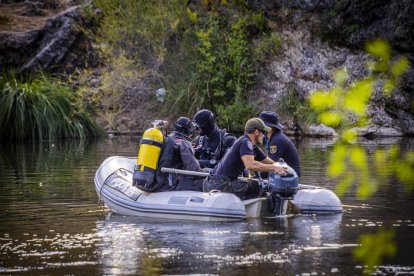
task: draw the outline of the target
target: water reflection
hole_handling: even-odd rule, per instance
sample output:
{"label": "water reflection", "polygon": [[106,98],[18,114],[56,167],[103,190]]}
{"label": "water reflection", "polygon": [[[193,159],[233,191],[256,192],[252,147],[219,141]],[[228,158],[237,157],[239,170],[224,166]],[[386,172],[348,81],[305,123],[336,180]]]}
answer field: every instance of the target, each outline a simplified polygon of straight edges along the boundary
{"label": "water reflection", "polygon": [[320,216],[312,215],[303,215],[296,217],[293,221],[293,225],[295,236],[295,243],[299,245],[303,245],[309,250],[312,248],[322,248],[328,245],[336,244],[341,245],[341,231],[340,227],[342,220],[342,214],[335,214],[333,215]]}
{"label": "water reflection", "polygon": [[305,216],[278,218],[269,218],[264,220],[253,220],[229,223],[176,222],[120,216],[111,214],[101,221],[97,221],[97,235],[101,238],[101,242],[97,244],[101,274],[131,274],[160,273],[168,271],[170,273],[190,273],[202,271],[206,273],[228,272],[247,267],[253,271],[259,269],[263,272],[267,270],[261,265],[282,266],[291,271],[295,270],[303,265],[296,263],[296,257],[304,251],[315,251],[312,258],[314,262],[322,263],[326,254],[320,252],[325,249],[336,250],[348,245],[341,244],[340,226],[342,214],[330,216]]}
{"label": "water reflection", "polygon": [[[69,141],[60,143],[49,141],[35,144],[0,145],[0,273],[61,275],[66,274],[94,275],[99,274],[212,274],[235,275],[259,274],[300,275],[324,274],[357,275],[363,274],[361,266],[352,260],[352,251],[356,245],[360,234],[375,231],[384,226],[389,226],[396,230],[396,240],[399,250],[397,256],[379,269],[380,273],[412,273],[414,269],[412,258],[414,219],[412,211],[414,206],[414,195],[407,195],[400,184],[387,181],[373,197],[362,202],[356,199],[355,191],[351,190],[341,200],[346,205],[344,214],[328,216],[297,216],[277,218],[268,218],[230,223],[212,223],[159,220],[117,216],[98,206],[98,200],[93,183],[94,173],[103,160],[111,155],[136,156],[137,138],[120,138],[89,142]],[[332,188],[337,184],[325,176],[326,164],[333,142],[303,139],[298,144],[303,172],[301,182]],[[399,143],[403,149],[414,149],[413,139],[400,138],[396,140],[370,140],[360,143],[372,153],[378,148],[389,148],[391,143]]]}
{"label": "water reflection", "polygon": [[175,268],[178,264],[182,264],[181,269],[188,266],[209,269],[210,265],[204,262],[210,260],[215,263],[220,259],[225,260],[230,248],[239,250],[242,245],[242,241],[248,233],[245,223],[216,223],[188,222],[174,222],[161,220],[119,216],[115,215],[109,215],[102,221],[97,221],[97,234],[103,239],[97,246],[99,253],[102,274],[128,274],[160,272],[171,266]]}

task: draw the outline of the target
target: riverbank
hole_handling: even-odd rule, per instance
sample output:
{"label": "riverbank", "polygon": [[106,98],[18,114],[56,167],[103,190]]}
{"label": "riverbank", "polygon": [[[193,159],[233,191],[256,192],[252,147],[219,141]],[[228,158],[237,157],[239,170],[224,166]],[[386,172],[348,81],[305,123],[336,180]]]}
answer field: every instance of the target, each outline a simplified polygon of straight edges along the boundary
{"label": "riverbank", "polygon": [[[106,59],[101,58],[106,41],[95,42],[86,33],[96,31],[100,23],[99,17],[103,12],[92,8],[89,1],[50,0],[46,1],[9,1],[0,4],[0,63],[3,68],[13,68],[18,72],[29,72],[40,69],[46,72],[57,75],[81,91],[83,100],[96,116],[98,124],[110,135],[133,135],[141,133],[147,129],[153,119],[165,119],[171,121],[183,115],[191,117],[195,113],[190,110],[203,96],[192,98],[183,108],[175,109],[175,99],[180,91],[189,91],[196,95],[208,80],[201,79],[196,84],[198,89],[182,86],[189,80],[185,78],[187,72],[181,59],[186,54],[173,50],[180,47],[181,40],[176,38],[182,35],[178,30],[168,30],[167,35],[170,39],[161,52],[148,52],[146,56],[161,58],[139,60],[133,52],[140,48],[139,39],[124,42],[127,50],[119,57],[116,52],[108,53]],[[332,129],[316,123],[306,108],[306,101],[314,90],[329,89],[334,85],[333,72],[339,68],[346,68],[352,81],[366,76],[365,64],[369,57],[363,51],[364,43],[377,37],[385,37],[395,49],[398,55],[405,54],[413,65],[412,33],[414,29],[412,18],[408,17],[414,9],[414,4],[408,0],[399,5],[385,1],[381,5],[374,1],[366,1],[362,4],[349,0],[335,7],[316,1],[292,3],[265,1],[258,3],[252,1],[251,13],[262,13],[266,32],[272,34],[260,43],[259,37],[255,37],[257,29],[250,27],[247,34],[256,38],[247,42],[259,48],[268,43],[278,44],[269,52],[264,52],[267,56],[258,68],[253,85],[249,90],[248,103],[254,103],[254,107],[241,112],[245,105],[234,100],[228,104],[220,102],[219,98],[212,104],[225,106],[215,113],[222,127],[228,127],[223,122],[226,115],[238,118],[250,111],[252,116],[263,110],[272,110],[278,112],[287,134],[305,136],[337,136],[336,132]],[[367,127],[357,129],[359,136],[381,137],[414,135],[414,112],[411,104],[414,99],[414,72],[411,68],[403,78],[398,89],[390,96],[383,95],[377,91],[371,101],[368,111],[370,122]],[[207,7],[228,18],[242,16],[241,12],[228,6]],[[205,6],[191,5],[192,10],[201,15]],[[162,102],[156,95],[163,88],[166,94]],[[160,56],[163,51],[182,54]],[[179,25],[184,29],[191,25]],[[340,28],[340,22],[344,23],[344,28]],[[376,12],[383,16],[375,17]],[[228,126],[233,120],[227,120]],[[393,32],[391,26],[398,30]],[[188,20],[186,13],[183,19]],[[141,24],[146,23],[143,17]]]}

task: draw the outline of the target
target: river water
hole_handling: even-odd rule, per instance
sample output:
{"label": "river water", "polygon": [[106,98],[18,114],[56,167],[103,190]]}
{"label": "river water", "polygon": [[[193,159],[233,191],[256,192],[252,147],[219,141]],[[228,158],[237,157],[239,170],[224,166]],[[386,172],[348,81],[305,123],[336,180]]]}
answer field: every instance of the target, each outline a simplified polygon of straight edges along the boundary
{"label": "river water", "polygon": [[[178,274],[265,275],[362,275],[364,266],[353,259],[353,250],[358,246],[360,234],[375,232],[383,226],[394,229],[398,252],[373,271],[377,275],[414,274],[414,194],[406,192],[403,186],[394,180],[385,180],[381,190],[367,200],[358,200],[354,188],[341,198],[345,213],[333,215],[299,215],[281,218],[250,219],[238,222],[215,223],[161,220],[119,216],[98,205],[98,198],[94,188],[93,177],[96,170],[104,159],[112,155],[135,156],[137,148],[137,138],[116,138],[106,140],[86,142],[73,141],[65,142],[44,142],[37,144],[0,144],[0,274],[35,275],[129,275]],[[301,158],[302,174],[301,183],[322,186],[333,190],[335,183],[324,175],[328,156],[333,144],[331,140],[303,140],[297,142]],[[392,144],[398,144],[404,149],[414,150],[414,139],[399,139],[366,141],[362,144],[372,152],[379,148],[387,148]]]}

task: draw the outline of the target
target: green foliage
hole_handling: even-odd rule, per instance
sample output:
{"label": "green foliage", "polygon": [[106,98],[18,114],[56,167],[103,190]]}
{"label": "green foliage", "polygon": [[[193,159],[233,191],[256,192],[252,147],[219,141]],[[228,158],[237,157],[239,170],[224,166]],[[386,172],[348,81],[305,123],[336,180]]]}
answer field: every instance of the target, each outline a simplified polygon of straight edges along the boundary
{"label": "green foliage", "polygon": [[[357,185],[357,194],[360,199],[365,199],[377,191],[381,185],[380,177],[375,177],[382,174],[387,176],[394,175],[406,186],[407,191],[412,192],[414,188],[414,153],[410,151],[404,154],[395,146],[387,150],[376,150],[371,161],[367,151],[360,146],[354,144],[358,138],[354,127],[367,125],[367,109],[374,89],[377,85],[382,84],[382,91],[388,96],[398,84],[402,76],[409,66],[408,60],[404,57],[393,59],[390,45],[382,40],[376,40],[366,45],[366,49],[375,59],[367,64],[372,72],[371,76],[347,85],[349,79],[345,70],[338,70],[334,76],[335,86],[327,91],[317,91],[312,94],[309,100],[310,106],[319,113],[319,120],[327,125],[336,127],[340,135],[340,140],[335,145],[331,153],[327,172],[328,176],[338,180],[336,191],[339,195],[343,195],[351,186]],[[395,255],[396,247],[392,240],[394,233],[391,231],[381,230],[377,233],[362,235],[361,240],[362,246],[354,251],[355,258],[365,263],[369,269],[381,263],[384,257]]]}
{"label": "green foliage", "polygon": [[340,130],[340,132],[348,128],[359,126],[366,124],[366,111],[373,91],[374,83],[374,78],[368,78],[357,81],[348,86],[346,86],[348,75],[345,70],[338,70],[334,75],[335,85],[333,88],[327,91],[317,91],[313,92],[309,99],[310,107],[319,113],[318,120],[326,125],[334,127]]}
{"label": "green foliage", "polygon": [[[193,25],[188,26],[182,37],[179,52],[182,58],[181,62],[183,70],[179,76],[173,74],[167,75],[167,85],[172,88],[166,103],[170,111],[177,113],[185,111],[190,118],[199,108],[208,108],[216,114],[219,123],[234,131],[242,131],[246,120],[254,115],[254,102],[249,102],[251,92],[256,80],[255,71],[258,64],[254,59],[254,48],[249,35],[249,28],[262,29],[264,23],[262,14],[240,11],[237,17],[230,18],[214,9],[210,10],[199,10],[196,16],[193,11],[188,12]],[[241,5],[245,11],[245,5],[241,2],[234,5]],[[229,6],[233,4],[228,2],[220,4]],[[191,19],[196,17],[198,21]]]}
{"label": "green foliage", "polygon": [[129,56],[136,56],[136,61],[149,62],[154,66],[159,66],[162,62],[165,56],[168,41],[177,30],[182,19],[186,17],[186,0],[156,1],[134,0],[93,0],[94,6],[98,7],[101,13],[100,27],[96,35],[93,37],[104,54],[110,56],[119,53],[118,50],[121,50]]}
{"label": "green foliage", "polygon": [[362,262],[368,266],[368,272],[372,271],[373,267],[381,264],[383,258],[388,257],[392,257],[396,254],[397,250],[396,244],[393,242],[394,232],[392,229],[388,230],[383,229],[374,234],[364,234],[360,236],[360,242],[361,246],[354,251],[354,255],[355,259]]}
{"label": "green foliage", "polygon": [[[167,92],[162,111],[169,117],[184,115],[191,117],[198,109],[207,108],[215,113],[219,122],[227,125],[237,132],[244,128],[244,121],[254,114],[251,110],[254,103],[248,103],[256,80],[255,72],[259,70],[257,56],[262,51],[262,59],[280,49],[280,39],[263,31],[267,26],[262,14],[253,12],[249,7],[248,1],[204,1],[197,3],[190,3],[186,0],[163,1],[125,0],[94,0],[93,5],[100,9],[96,16],[90,11],[86,12],[100,19],[100,25],[96,32],[90,34],[102,56],[111,68],[117,68],[123,58],[128,60],[128,68],[121,73],[128,84],[129,75],[134,75],[134,82],[145,82],[153,87],[154,92],[158,87],[164,87]],[[125,85],[119,85],[115,89],[116,81],[111,87],[103,85],[97,88],[97,97],[104,98],[117,98],[120,92],[125,91]],[[230,17],[222,10],[229,9],[235,12],[235,16]],[[259,49],[254,45],[253,40],[258,41]],[[104,78],[111,72],[103,72]],[[229,105],[234,112],[228,112]]]}
{"label": "green foliage", "polygon": [[250,118],[255,116],[256,110],[254,105],[250,103],[242,102],[236,100],[236,101],[229,105],[225,106],[221,105],[217,107],[217,112],[220,116],[221,127],[224,127],[228,130],[236,130],[240,131],[244,130],[245,123],[247,122],[246,118]]}
{"label": "green foliage", "polygon": [[265,61],[269,59],[269,58],[278,54],[278,53],[281,49],[282,45],[282,41],[280,37],[280,36],[273,32],[268,35],[261,36],[258,40],[254,48],[253,49],[253,56],[255,60],[261,61]]}
{"label": "green foliage", "polygon": [[[327,91],[315,91],[309,99],[309,103],[312,109],[319,113],[318,118],[321,122],[329,126],[336,127],[340,135],[340,141],[334,148],[331,155],[330,165],[328,167],[328,175],[334,178],[341,179],[337,187],[337,192],[341,195],[353,184],[358,184],[358,196],[362,198],[366,198],[376,191],[381,182],[374,177],[368,178],[369,172],[373,170],[380,170],[381,163],[374,162],[372,168],[368,168],[367,154],[364,149],[356,145],[349,146],[350,150],[346,155],[344,152],[345,145],[355,143],[357,135],[354,127],[364,126],[368,122],[366,113],[373,91],[374,86],[378,83],[386,83],[391,82],[394,84],[398,83],[402,75],[409,66],[406,58],[392,59],[390,45],[382,40],[376,40],[366,46],[368,52],[372,54],[377,60],[370,62],[370,67],[375,69],[373,75],[361,80],[358,80],[348,85],[348,73],[344,70],[339,70],[334,74],[335,86],[331,89]],[[397,176],[409,187],[414,186],[413,180],[406,177],[413,175],[412,168],[410,165],[398,167],[402,163],[397,162],[399,155],[395,154],[391,156],[383,156],[388,157],[387,161],[390,166],[390,172],[406,168],[404,172],[400,172]],[[383,86],[384,93],[389,93],[386,86]]]}
{"label": "green foliage", "polygon": [[103,131],[83,112],[78,108],[79,104],[76,95],[70,87],[56,80],[49,78],[42,74],[40,74],[32,78],[20,79],[16,78],[13,73],[4,73],[0,78],[0,140],[34,140],[68,138],[78,138],[82,139],[92,136],[99,136],[103,135]]}

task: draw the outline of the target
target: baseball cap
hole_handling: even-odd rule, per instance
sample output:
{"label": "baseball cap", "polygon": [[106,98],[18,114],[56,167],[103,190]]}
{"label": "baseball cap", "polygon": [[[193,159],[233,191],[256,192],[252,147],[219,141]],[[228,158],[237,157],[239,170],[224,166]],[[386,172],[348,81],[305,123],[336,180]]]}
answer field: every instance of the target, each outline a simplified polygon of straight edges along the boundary
{"label": "baseball cap", "polygon": [[245,132],[250,133],[257,129],[262,132],[268,132],[272,129],[268,127],[267,127],[263,121],[259,118],[250,118],[246,123],[245,128]]}

